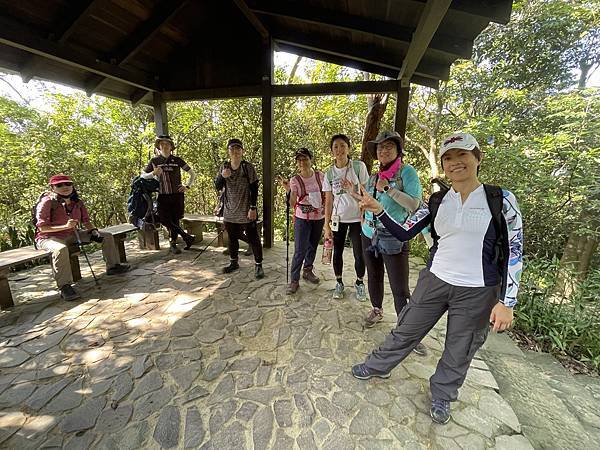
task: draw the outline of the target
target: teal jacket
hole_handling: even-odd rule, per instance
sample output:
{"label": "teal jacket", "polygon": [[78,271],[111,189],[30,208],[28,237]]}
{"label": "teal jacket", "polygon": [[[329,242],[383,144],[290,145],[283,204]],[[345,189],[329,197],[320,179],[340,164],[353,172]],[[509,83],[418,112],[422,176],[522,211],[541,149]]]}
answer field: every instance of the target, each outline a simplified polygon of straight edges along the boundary
{"label": "teal jacket", "polygon": [[[403,164],[398,172],[390,182],[390,186],[395,189],[398,189],[417,199],[422,200],[422,188],[416,171],[411,165]],[[386,213],[398,223],[402,223],[409,217],[410,212],[400,205],[385,192],[377,192],[375,188],[378,177],[378,174],[370,175],[366,188],[371,196],[375,191],[375,197],[383,206]],[[374,226],[385,233],[388,232],[381,222],[374,217],[373,213],[367,211],[365,214],[365,220],[362,225],[362,231],[365,236],[369,238],[373,238]]]}

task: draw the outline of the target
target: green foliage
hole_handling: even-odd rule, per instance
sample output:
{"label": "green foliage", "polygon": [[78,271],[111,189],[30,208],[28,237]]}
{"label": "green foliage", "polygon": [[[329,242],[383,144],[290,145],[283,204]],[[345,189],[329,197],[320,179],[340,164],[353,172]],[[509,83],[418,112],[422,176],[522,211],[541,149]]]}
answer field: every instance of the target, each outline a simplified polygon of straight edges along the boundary
{"label": "green foliage", "polygon": [[534,341],[541,350],[567,355],[581,361],[600,372],[600,307],[597,303],[600,286],[600,269],[593,270],[587,280],[578,287],[577,294],[568,300],[556,299],[551,296],[558,269],[558,261],[529,260],[525,261],[527,269],[523,274],[520,292],[520,305],[515,311],[516,318],[514,328],[517,334],[525,334],[529,339]]}

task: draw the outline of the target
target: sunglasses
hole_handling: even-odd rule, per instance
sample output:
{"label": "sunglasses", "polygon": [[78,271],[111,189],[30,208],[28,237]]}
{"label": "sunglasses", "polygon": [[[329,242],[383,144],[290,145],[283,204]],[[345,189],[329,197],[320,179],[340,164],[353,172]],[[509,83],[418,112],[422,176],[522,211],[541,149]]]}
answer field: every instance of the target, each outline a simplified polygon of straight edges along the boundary
{"label": "sunglasses", "polygon": [[65,182],[63,183],[58,183],[54,185],[54,186],[58,188],[65,187],[70,187],[74,184],[71,182]]}

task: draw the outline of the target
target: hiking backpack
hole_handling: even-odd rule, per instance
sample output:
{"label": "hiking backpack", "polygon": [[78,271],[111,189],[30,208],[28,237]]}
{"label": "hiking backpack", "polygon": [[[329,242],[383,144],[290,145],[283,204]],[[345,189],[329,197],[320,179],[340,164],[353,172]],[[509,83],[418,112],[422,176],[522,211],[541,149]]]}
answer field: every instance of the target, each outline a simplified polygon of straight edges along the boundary
{"label": "hiking backpack", "polygon": [[136,176],[132,181],[131,188],[127,203],[127,209],[129,216],[129,222],[141,229],[146,222],[157,224],[157,216],[154,208],[154,204],[152,196],[153,192],[158,192],[160,183],[155,178],[145,179],[140,176]]}
{"label": "hiking backpack", "polygon": [[[360,184],[360,175],[361,165],[359,164],[363,161],[350,159],[354,172],[355,173],[359,183],[359,185],[357,185],[358,190],[355,192],[360,193],[360,187],[358,187]],[[333,166],[328,169],[326,173],[326,177],[328,181],[330,186],[332,185],[334,175],[333,172]]]}
{"label": "hiking backpack", "polygon": [[[216,217],[223,217],[226,198],[226,182],[225,185],[221,190],[218,195],[218,199],[216,207],[214,211]],[[248,163],[244,160],[242,160],[240,165],[242,169],[242,176],[246,177],[248,181],[248,186],[250,186],[249,177],[247,167]],[[223,167],[227,167],[224,163]],[[229,165],[230,171],[231,169],[230,165]],[[227,165],[231,163],[226,163]]]}
{"label": "hiking backpack", "polygon": [[[300,189],[300,194],[298,197],[294,206],[294,211],[298,205],[299,206],[301,201],[309,195],[306,190],[306,186],[300,175],[297,175],[292,178],[298,181]],[[315,170],[314,173],[321,195],[322,205],[323,209],[325,205],[325,194],[323,191],[321,178],[322,172]],[[311,206],[312,210],[308,212],[302,212],[309,215],[310,213],[318,210]]]}
{"label": "hiking backpack", "polygon": [[[50,196],[51,200],[51,217],[53,212],[59,207],[60,207],[60,203],[58,199],[54,198],[51,191],[45,191],[40,195],[31,210],[31,223],[34,229],[34,233],[37,234],[38,229],[37,224],[38,219],[37,216],[37,209],[40,203],[45,196]],[[37,244],[34,238],[34,246],[37,250]]]}

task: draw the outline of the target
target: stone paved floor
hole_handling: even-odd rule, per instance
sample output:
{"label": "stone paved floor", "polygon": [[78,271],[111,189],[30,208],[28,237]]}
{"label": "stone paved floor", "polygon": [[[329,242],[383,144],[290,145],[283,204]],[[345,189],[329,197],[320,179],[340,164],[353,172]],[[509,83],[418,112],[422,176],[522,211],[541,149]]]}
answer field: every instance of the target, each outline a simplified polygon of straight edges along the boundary
{"label": "stone paved floor", "polygon": [[[197,253],[187,252],[174,259],[161,252],[141,252],[129,241],[127,253],[135,269],[125,275],[100,278],[101,288],[95,288],[83,264],[84,280],[78,284],[86,299],[71,303],[61,302],[53,289],[48,265],[12,274],[12,285],[18,307],[0,314],[0,447],[17,449],[62,447],[69,449],[187,448],[362,449],[527,449],[531,447],[512,408],[497,392],[497,383],[484,361],[476,358],[458,402],[453,406],[453,420],[446,426],[433,425],[429,417],[428,379],[442,350],[444,324],[437,326],[424,341],[431,351],[428,357],[411,356],[386,380],[356,381],[348,370],[382,340],[394,323],[392,299],[387,295],[385,322],[366,331],[361,322],[369,305],[356,301],[348,291],[345,300],[330,300],[334,282],[330,267],[316,266],[323,281],[318,287],[303,285],[294,297],[285,296],[285,246],[281,244],[265,253],[266,278],[257,282],[252,276],[253,260],[243,257],[241,271],[227,277],[218,270],[228,259],[212,247],[192,266],[191,261]],[[104,273],[98,253],[92,258],[98,273]],[[413,285],[419,265],[411,260]],[[348,271],[347,283],[354,279]]]}

